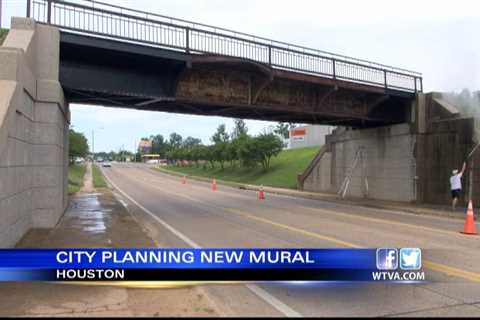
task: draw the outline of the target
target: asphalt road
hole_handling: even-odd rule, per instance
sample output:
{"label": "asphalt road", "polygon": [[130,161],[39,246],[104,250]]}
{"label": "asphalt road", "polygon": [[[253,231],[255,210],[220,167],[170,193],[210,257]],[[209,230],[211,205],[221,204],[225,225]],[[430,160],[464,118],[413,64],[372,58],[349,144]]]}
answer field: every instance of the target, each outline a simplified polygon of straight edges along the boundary
{"label": "asphalt road", "polygon": [[480,237],[463,235],[458,232],[463,229],[463,222],[455,219],[426,216],[283,196],[267,194],[264,201],[258,200],[255,192],[230,188],[219,185],[216,192],[212,192],[210,184],[190,180],[184,185],[179,178],[161,173],[139,164],[115,164],[110,168],[103,168],[103,172],[121,200],[148,231],[158,245],[164,247],[315,247],[321,248],[336,247],[422,247],[423,264],[428,284],[376,284],[363,285],[341,284],[298,284],[208,285],[204,289],[224,315],[261,316],[480,316]]}

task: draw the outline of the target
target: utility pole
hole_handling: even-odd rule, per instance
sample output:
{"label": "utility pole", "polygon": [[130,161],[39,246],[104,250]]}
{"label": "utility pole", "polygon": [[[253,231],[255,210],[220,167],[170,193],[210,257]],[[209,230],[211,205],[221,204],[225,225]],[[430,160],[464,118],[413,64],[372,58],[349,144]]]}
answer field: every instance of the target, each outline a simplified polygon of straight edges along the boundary
{"label": "utility pole", "polygon": [[2,26],[2,11],[3,5],[2,0],[0,0],[0,29]]}
{"label": "utility pole", "polygon": [[136,149],[137,144],[137,140],[135,138],[133,153],[134,151],[134,162],[137,162],[137,157],[136,159],[137,154]]}
{"label": "utility pole", "polygon": [[92,162],[95,162],[95,158],[94,145],[94,130],[92,130]]}

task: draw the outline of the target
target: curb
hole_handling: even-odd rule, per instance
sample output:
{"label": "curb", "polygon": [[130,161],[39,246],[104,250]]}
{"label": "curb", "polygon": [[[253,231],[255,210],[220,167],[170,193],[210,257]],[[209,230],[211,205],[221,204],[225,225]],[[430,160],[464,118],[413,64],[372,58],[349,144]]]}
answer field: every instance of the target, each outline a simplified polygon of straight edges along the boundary
{"label": "curb", "polygon": [[[337,195],[308,192],[263,186],[263,191],[273,194],[283,195],[314,200],[319,200],[336,203],[352,205],[369,208],[391,210],[409,213],[418,215],[422,215],[438,217],[443,217],[459,219],[465,219],[464,215],[453,212],[431,209],[427,209],[411,207],[400,207],[393,205],[385,205],[378,203],[366,203],[352,199],[339,199],[335,196]],[[150,169],[167,174],[180,177],[186,176],[194,180],[205,182],[211,182],[210,178],[184,174],[168,170],[161,167],[153,167]],[[246,190],[259,191],[260,186],[246,184],[216,179],[217,184]]]}

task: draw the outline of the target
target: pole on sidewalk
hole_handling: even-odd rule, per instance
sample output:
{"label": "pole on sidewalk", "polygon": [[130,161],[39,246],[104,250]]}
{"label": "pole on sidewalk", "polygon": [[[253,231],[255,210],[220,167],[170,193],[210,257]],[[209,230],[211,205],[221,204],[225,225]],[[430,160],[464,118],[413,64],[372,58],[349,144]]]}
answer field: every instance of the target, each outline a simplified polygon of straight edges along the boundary
{"label": "pole on sidewalk", "polygon": [[473,178],[474,164],[474,160],[473,157],[470,161],[469,181],[469,201],[472,201],[473,193]]}

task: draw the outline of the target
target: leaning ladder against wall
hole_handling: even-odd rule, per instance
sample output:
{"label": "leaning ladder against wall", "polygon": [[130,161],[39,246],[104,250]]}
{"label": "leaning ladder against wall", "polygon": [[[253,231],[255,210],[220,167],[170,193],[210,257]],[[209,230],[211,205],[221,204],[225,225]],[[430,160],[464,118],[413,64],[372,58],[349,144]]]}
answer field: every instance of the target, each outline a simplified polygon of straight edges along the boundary
{"label": "leaning ladder against wall", "polygon": [[365,187],[364,193],[364,197],[368,197],[368,181],[366,173],[366,153],[365,148],[361,145],[356,151],[354,159],[351,165],[348,169],[344,180],[337,194],[343,199],[347,193],[350,182],[356,167],[357,167],[359,161],[361,161],[362,165]]}

